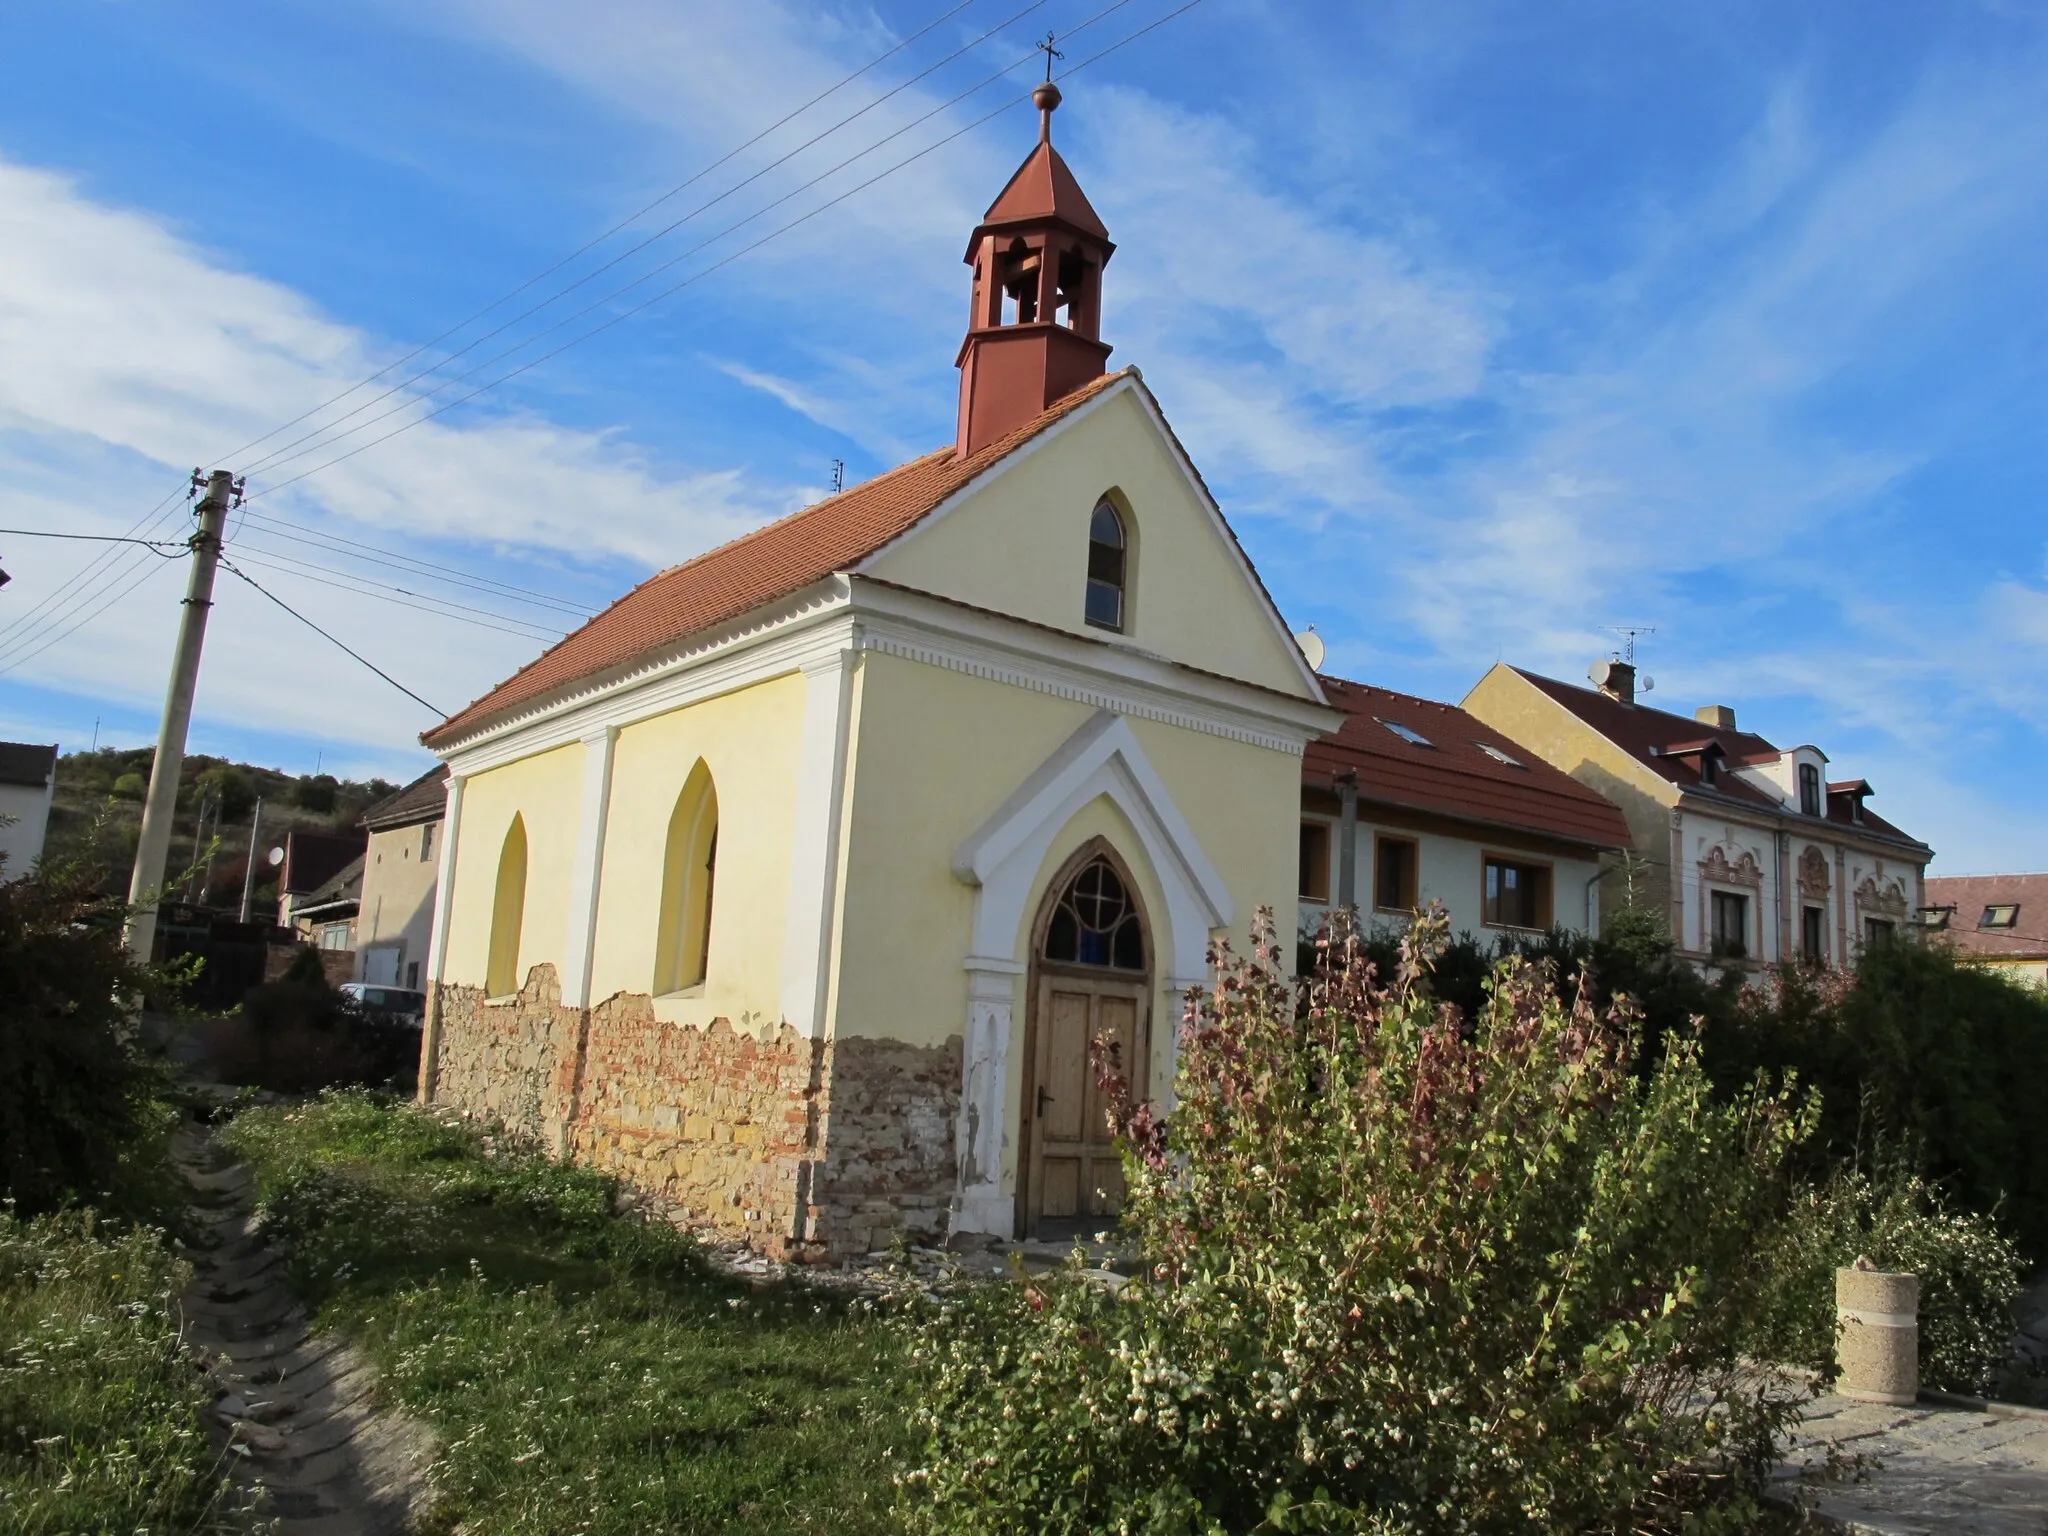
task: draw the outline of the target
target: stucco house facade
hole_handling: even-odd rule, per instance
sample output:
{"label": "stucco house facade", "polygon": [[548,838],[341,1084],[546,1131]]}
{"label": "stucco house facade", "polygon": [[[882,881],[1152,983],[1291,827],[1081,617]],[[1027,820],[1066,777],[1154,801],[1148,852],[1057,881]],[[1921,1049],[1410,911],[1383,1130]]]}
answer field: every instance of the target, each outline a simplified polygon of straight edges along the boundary
{"label": "stucco house facade", "polygon": [[1460,708],[1325,675],[1324,694],[1345,716],[1339,729],[1305,749],[1298,899],[1302,934],[1313,935],[1334,907],[1355,907],[1364,928],[1404,926],[1418,908],[1438,902],[1447,912],[1452,932],[1486,940],[1529,935],[1557,927],[1597,933],[1601,876],[1631,841],[1627,823],[1611,802]]}
{"label": "stucco house facade", "polygon": [[43,850],[53,798],[58,745],[0,743],[0,880],[21,878],[31,873]]}
{"label": "stucco house facade", "polygon": [[1632,900],[1664,915],[1680,953],[1702,963],[1753,964],[1795,960],[1849,967],[1871,945],[1903,937],[1918,924],[1931,848],[1866,808],[1873,791],[1865,780],[1828,781],[1826,755],[1812,745],[1783,749],[1737,726],[1733,708],[1708,705],[1690,717],[1652,708],[1637,699],[1633,666],[1615,661],[1594,664],[1595,687],[1576,686],[1497,663],[1466,696],[1463,707],[1514,742],[1613,801],[1629,824],[1632,857],[1604,877],[1604,901],[1610,909]]}
{"label": "stucco house facade", "polygon": [[449,770],[431,944],[422,1096],[518,1125],[769,1251],[816,1258],[965,1233],[1053,1236],[1094,1227],[1117,1204],[1117,1168],[1086,1053],[1091,1035],[1113,1036],[1143,1095],[1165,1092],[1184,992],[1203,981],[1212,939],[1243,936],[1261,906],[1293,930],[1304,745],[1341,721],[1136,368],[1108,373],[1099,320],[1108,234],[1049,140],[1056,88],[1043,87],[1041,139],[976,230],[955,442],[646,582],[505,683],[425,736]]}
{"label": "stucco house facade", "polygon": [[359,820],[367,835],[356,925],[356,981],[419,990],[424,979],[439,867],[437,854],[445,810],[447,768],[440,765],[367,810]]}

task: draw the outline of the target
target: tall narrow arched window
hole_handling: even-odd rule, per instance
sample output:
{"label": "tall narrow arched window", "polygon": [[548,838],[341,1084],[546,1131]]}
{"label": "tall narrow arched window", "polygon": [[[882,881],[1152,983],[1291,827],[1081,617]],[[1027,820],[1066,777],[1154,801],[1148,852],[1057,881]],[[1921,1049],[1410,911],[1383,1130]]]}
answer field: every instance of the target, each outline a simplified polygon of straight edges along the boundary
{"label": "tall narrow arched window", "polygon": [[1105,497],[1094,509],[1090,525],[1085,616],[1088,625],[1121,632],[1125,628],[1128,542],[1125,522],[1113,504]]}
{"label": "tall narrow arched window", "polygon": [[691,772],[677,800],[667,831],[654,984],[656,994],[681,992],[702,985],[707,973],[718,841],[718,809],[716,791],[707,767],[700,759]]}
{"label": "tall narrow arched window", "polygon": [[496,876],[486,976],[487,996],[504,996],[517,992],[520,986],[519,963],[527,873],[527,838],[522,817],[515,814],[502,846]]}

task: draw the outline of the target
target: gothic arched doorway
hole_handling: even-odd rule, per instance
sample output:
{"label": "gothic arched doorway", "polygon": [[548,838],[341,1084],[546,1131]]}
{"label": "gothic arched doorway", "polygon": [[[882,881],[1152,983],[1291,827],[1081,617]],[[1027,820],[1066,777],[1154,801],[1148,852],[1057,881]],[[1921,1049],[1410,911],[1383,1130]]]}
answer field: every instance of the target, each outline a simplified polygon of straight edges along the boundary
{"label": "gothic arched doorway", "polygon": [[1151,936],[1130,872],[1107,843],[1098,837],[1078,851],[1051,882],[1033,929],[1023,1102],[1023,1176],[1018,1185],[1018,1227],[1024,1237],[1061,1239],[1094,1229],[1116,1216],[1122,1201],[1122,1169],[1106,1117],[1107,1103],[1089,1059],[1089,1043],[1100,1035],[1114,1041],[1134,1095],[1144,1097],[1149,1046]]}

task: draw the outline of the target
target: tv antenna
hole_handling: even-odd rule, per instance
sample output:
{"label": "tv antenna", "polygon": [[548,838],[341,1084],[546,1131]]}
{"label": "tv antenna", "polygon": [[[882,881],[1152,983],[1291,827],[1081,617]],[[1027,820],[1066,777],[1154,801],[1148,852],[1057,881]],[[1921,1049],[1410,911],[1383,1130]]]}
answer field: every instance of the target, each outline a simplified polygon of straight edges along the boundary
{"label": "tv antenna", "polygon": [[1623,637],[1624,643],[1622,648],[1616,652],[1615,659],[1631,664],[1635,661],[1636,640],[1638,636],[1655,635],[1656,627],[1643,625],[1625,626],[1602,626],[1609,632]]}

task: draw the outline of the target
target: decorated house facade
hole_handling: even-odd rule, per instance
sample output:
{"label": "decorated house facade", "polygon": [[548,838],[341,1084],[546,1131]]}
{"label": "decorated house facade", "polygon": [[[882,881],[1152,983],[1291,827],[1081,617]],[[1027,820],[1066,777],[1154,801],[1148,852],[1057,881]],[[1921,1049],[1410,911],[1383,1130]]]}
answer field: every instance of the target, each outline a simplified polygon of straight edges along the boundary
{"label": "decorated house facade", "polygon": [[1664,915],[1680,953],[1703,963],[1767,964],[1787,960],[1851,967],[1868,948],[1908,936],[1926,906],[1925,871],[1933,850],[1866,807],[1874,791],[1866,780],[1829,781],[1826,755],[1812,744],[1785,749],[1738,727],[1732,707],[1705,706],[1689,717],[1650,707],[1638,698],[1634,666],[1618,660],[1595,663],[1591,687],[1579,687],[1498,663],[1469,693],[1462,706],[1502,735],[1610,800],[1627,819],[1631,852],[1602,878],[1609,907],[1632,902]]}

